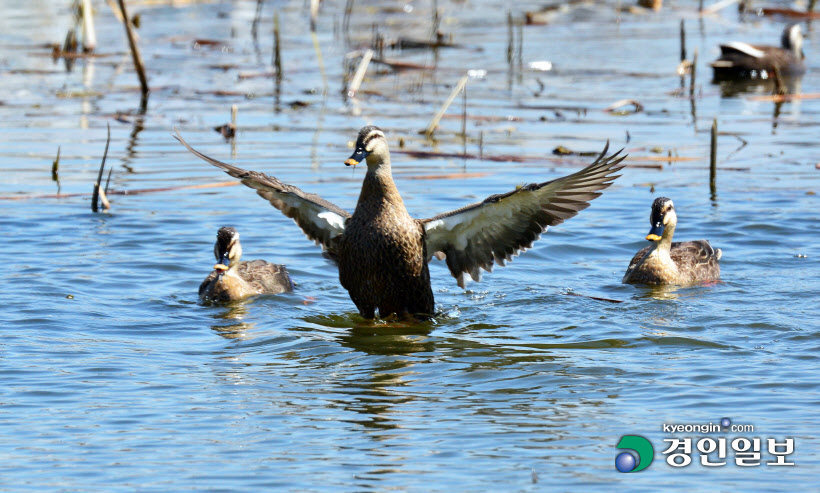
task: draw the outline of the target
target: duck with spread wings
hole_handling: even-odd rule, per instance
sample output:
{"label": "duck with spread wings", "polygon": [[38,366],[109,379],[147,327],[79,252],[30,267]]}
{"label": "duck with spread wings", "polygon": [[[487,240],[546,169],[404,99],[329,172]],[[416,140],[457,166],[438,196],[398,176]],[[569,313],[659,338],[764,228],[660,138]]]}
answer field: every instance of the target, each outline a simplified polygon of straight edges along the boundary
{"label": "duck with spread wings", "polygon": [[609,144],[592,164],[573,174],[550,181],[526,185],[504,194],[490,196],[484,201],[426,219],[414,219],[408,213],[392,178],[388,143],[382,130],[372,125],[360,130],[353,155],[345,161],[345,165],[356,165],[366,160],[367,171],[356,208],[352,214],[321,198],[259,172],[245,170],[209,157],[195,150],[177,133],[176,138],[192,153],[241,181],[298,224],[308,238],[321,245],[327,256],[337,262],[341,285],[347,289],[361,316],[372,320],[378,308],[379,317],[402,316],[430,317],[434,315],[434,298],[430,283],[428,263],[433,256],[444,260],[461,288],[468,276],[478,282],[482,270],[492,271],[493,262],[502,265],[532,245],[548,227],[559,224],[580,212],[619,176],[614,174],[623,167],[618,152],[606,157]]}

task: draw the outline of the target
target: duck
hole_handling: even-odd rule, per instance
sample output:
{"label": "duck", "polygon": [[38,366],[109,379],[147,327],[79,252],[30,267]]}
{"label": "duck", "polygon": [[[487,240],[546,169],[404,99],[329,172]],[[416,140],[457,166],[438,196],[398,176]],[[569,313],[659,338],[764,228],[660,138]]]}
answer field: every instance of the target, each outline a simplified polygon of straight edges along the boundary
{"label": "duck", "polygon": [[689,284],[698,282],[715,281],[720,279],[720,267],[718,262],[722,255],[722,250],[713,248],[707,240],[701,240],[682,242],[671,242],[677,223],[677,218],[672,199],[660,196],[653,201],[650,217],[651,229],[646,239],[653,243],[635,254],[631,261],[623,278],[622,283],[655,285],[668,284]]}
{"label": "duck", "polygon": [[482,201],[426,219],[415,219],[409,214],[393,180],[388,142],[384,132],[375,125],[367,125],[359,131],[353,153],[343,164],[353,167],[365,161],[367,168],[356,207],[352,214],[320,197],[259,172],[245,170],[209,157],[192,148],[177,131],[175,136],[190,152],[252,188],[286,216],[293,219],[308,237],[322,247],[325,257],[337,263],[340,281],[363,318],[369,319],[389,317],[427,319],[435,317],[435,305],[428,265],[433,257],[445,261],[460,288],[464,288],[468,277],[479,282],[482,270],[490,272],[495,264],[503,266],[515,256],[531,247],[548,227],[560,224],[582,210],[619,176],[614,174],[623,167],[619,151],[607,157],[609,144],[592,164],[573,174],[549,181],[524,185],[506,193],[493,195]]}
{"label": "duck", "polygon": [[781,47],[756,45],[740,42],[732,42],[720,45],[721,55],[712,65],[715,80],[750,79],[766,79],[775,77],[775,68],[781,76],[792,77],[801,76],[806,70],[804,59],[802,30],[799,24],[791,24],[786,26],[781,36]]}
{"label": "duck", "polygon": [[292,291],[294,285],[285,266],[269,263],[263,260],[241,261],[242,251],[239,232],[234,227],[223,227],[218,230],[213,253],[218,261],[213,270],[199,286],[199,296],[202,301],[221,303],[238,301],[254,295],[267,294],[278,294]]}

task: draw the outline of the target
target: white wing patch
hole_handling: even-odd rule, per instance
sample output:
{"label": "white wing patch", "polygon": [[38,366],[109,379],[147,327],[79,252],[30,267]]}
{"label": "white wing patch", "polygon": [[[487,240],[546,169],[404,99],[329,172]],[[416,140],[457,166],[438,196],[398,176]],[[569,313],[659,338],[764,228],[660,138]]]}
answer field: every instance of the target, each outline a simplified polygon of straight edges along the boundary
{"label": "white wing patch", "polygon": [[336,229],[341,233],[344,229],[345,219],[339,215],[333,212],[329,211],[325,211],[318,214],[318,218],[324,219],[330,226]]}
{"label": "white wing patch", "polygon": [[765,53],[758,49],[747,43],[741,42],[730,42],[720,46],[732,49],[748,55],[752,57],[760,59],[765,57]]}

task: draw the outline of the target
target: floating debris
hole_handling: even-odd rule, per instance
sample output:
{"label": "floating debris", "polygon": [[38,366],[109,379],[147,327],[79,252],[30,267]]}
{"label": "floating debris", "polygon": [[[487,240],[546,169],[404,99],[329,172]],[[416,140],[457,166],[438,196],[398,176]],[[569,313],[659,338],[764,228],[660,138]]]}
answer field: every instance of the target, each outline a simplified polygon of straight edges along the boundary
{"label": "floating debris", "polygon": [[[603,110],[614,115],[625,115],[638,113],[643,111],[644,109],[643,105],[635,100],[629,99],[622,99],[612,104]],[[631,110],[627,109],[618,109],[631,105],[633,107]]]}
{"label": "floating debris", "polygon": [[416,175],[402,176],[402,179],[415,180],[419,180],[464,179],[485,177],[491,175],[491,173],[483,172],[478,172],[468,173],[453,173],[437,175]]}
{"label": "floating debris", "polygon": [[661,10],[663,4],[663,0],[638,0],[637,5],[641,7],[653,10],[657,12]]}
{"label": "floating debris", "polygon": [[780,16],[804,19],[820,19],[820,13],[808,11],[807,12],[781,8],[767,8],[766,7],[755,10],[764,16]]}
{"label": "floating debris", "polygon": [[220,126],[214,127],[214,130],[219,133],[227,140],[233,139],[235,137],[237,126],[237,120],[238,106],[234,104],[231,107],[231,122],[224,124]]}
{"label": "floating debris", "polygon": [[623,303],[623,300],[612,299],[608,298],[593,296],[586,295],[574,292],[575,291],[566,291],[565,295],[582,297],[590,299],[612,303]]}
{"label": "floating debris", "polygon": [[219,133],[227,140],[229,140],[235,137],[236,129],[236,125],[232,123],[227,123],[220,126],[214,127],[214,130]]}
{"label": "floating debris", "polygon": [[385,65],[395,70],[425,70],[430,71],[435,70],[435,67],[431,66],[414,63],[410,62],[406,62],[378,57],[373,57],[372,62],[381,64]]}
{"label": "floating debris", "polygon": [[586,0],[571,0],[568,2],[560,2],[544,6],[538,10],[525,12],[524,17],[524,23],[527,25],[545,25],[555,20],[558,15],[569,13],[570,6],[577,4],[584,3]]}
{"label": "floating debris", "polygon": [[60,99],[92,98],[98,98],[103,97],[103,94],[99,92],[91,90],[79,90],[75,91],[58,91],[55,96]]}
{"label": "floating debris", "polygon": [[552,62],[548,61],[536,61],[528,63],[528,66],[531,70],[536,71],[550,71],[554,68]]}
{"label": "floating debris", "polygon": [[555,155],[565,156],[567,155],[588,156],[596,156],[600,153],[596,152],[582,152],[574,151],[564,146],[560,145],[554,149],[553,149],[552,153]]}
{"label": "floating debris", "polygon": [[207,48],[220,50],[225,51],[232,51],[232,49],[228,43],[224,41],[219,40],[207,39],[195,39],[192,43],[193,49],[197,50],[203,48]]}
{"label": "floating debris", "polygon": [[407,50],[435,49],[444,48],[462,48],[462,46],[457,44],[452,43],[452,35],[446,35],[440,31],[436,31],[436,40],[432,41],[401,37],[387,45],[390,49]]}

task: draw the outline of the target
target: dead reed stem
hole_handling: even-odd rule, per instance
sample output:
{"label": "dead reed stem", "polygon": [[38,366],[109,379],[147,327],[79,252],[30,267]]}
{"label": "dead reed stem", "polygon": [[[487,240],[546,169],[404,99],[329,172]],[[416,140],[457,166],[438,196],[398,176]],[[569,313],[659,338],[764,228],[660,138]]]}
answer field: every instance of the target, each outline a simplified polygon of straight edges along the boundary
{"label": "dead reed stem", "polygon": [[125,0],[118,0],[118,1],[123,18],[123,22],[126,32],[136,71],[139,79],[143,100],[148,95],[149,91],[145,70],[141,55],[138,47],[130,18],[128,15]]}
{"label": "dead reed stem", "polygon": [[717,127],[717,122],[715,117],[711,129],[710,161],[710,191],[713,197],[716,193],[716,173],[717,151],[717,136],[718,132]]}
{"label": "dead reed stem", "polygon": [[347,95],[349,98],[353,98],[359,89],[365,75],[370,62],[374,54],[373,49],[367,49],[364,54],[348,87]]}
{"label": "dead reed stem", "polygon": [[696,47],[693,54],[693,57],[690,74],[690,88],[689,92],[690,98],[694,99],[696,80],[696,71],[698,55],[698,50]]}
{"label": "dead reed stem", "polygon": [[450,106],[461,90],[463,90],[467,82],[469,77],[468,75],[464,75],[459,81],[447,99],[428,125],[424,133],[429,138],[434,132],[439,122],[448,108]]}
{"label": "dead reed stem", "polygon": [[93,12],[90,0],[82,0],[80,5],[81,7],[82,25],[83,31],[83,51],[87,53],[95,50],[97,42],[95,28],[93,18]]}
{"label": "dead reed stem", "polygon": [[[105,195],[101,187],[101,183],[107,157],[110,141],[110,125],[107,125],[107,137],[106,144],[97,179],[92,190],[91,209],[94,213],[99,212],[98,204],[100,197]],[[103,198],[103,204],[106,210],[111,207],[108,203],[107,198]]]}
{"label": "dead reed stem", "polygon": [[273,26],[274,48],[274,55],[273,64],[275,68],[276,76],[277,80],[282,80],[282,72],[280,40],[280,27],[278,10],[274,14]]}

